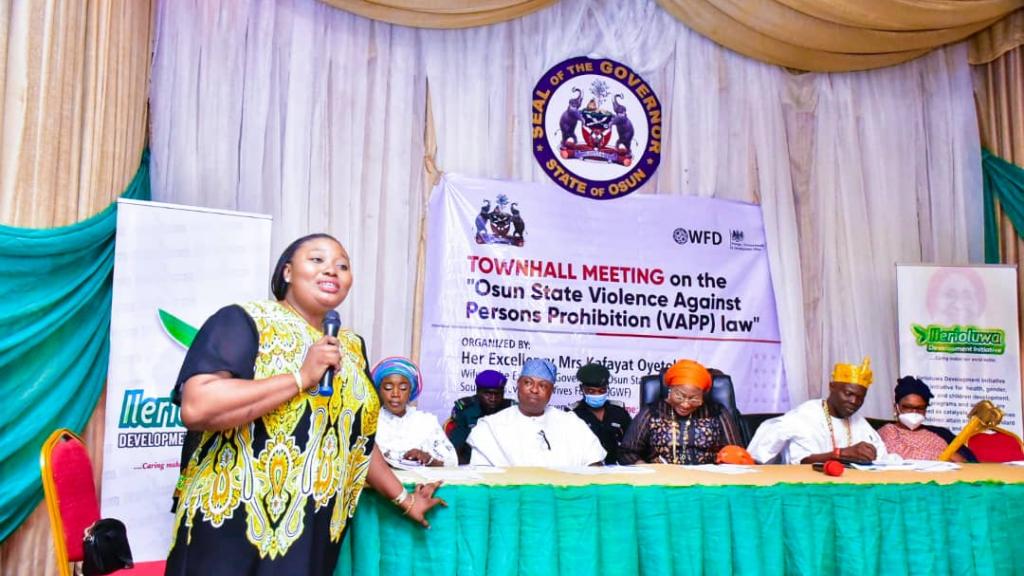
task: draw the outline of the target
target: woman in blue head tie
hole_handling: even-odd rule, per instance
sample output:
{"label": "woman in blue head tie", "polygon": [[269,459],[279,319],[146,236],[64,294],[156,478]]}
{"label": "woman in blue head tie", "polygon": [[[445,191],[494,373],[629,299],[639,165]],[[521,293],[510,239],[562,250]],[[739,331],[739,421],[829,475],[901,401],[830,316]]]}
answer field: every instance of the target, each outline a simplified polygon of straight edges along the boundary
{"label": "woman in blue head tie", "polygon": [[417,410],[408,404],[418,397],[422,389],[422,378],[417,366],[410,359],[399,357],[390,357],[379,362],[372,372],[372,379],[380,397],[382,407],[377,432],[377,442],[386,460],[393,466],[456,466],[458,462],[456,451],[442,429],[435,415]]}

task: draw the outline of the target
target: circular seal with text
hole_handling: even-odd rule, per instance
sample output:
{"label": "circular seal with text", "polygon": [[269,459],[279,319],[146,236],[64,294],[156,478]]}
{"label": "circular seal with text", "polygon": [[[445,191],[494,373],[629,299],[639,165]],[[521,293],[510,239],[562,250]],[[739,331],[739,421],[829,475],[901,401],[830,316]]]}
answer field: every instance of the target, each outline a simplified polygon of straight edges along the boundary
{"label": "circular seal with text", "polygon": [[576,195],[599,200],[619,198],[632,192],[651,179],[660,162],[662,135],[662,114],[659,100],[647,82],[628,67],[613,60],[578,57],[561,62],[547,71],[537,84],[533,92],[531,113],[533,153],[543,170],[561,187]]}

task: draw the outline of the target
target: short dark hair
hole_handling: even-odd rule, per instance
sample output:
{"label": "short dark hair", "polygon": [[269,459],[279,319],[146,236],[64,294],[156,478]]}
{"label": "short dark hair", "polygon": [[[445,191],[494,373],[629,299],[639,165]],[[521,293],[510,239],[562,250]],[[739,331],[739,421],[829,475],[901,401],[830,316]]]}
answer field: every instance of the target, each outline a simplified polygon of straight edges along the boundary
{"label": "short dark hair", "polygon": [[288,245],[281,254],[278,260],[271,277],[271,289],[272,293],[277,300],[283,300],[287,294],[288,284],[285,280],[283,274],[285,267],[291,260],[295,253],[301,246],[310,241],[315,239],[324,238],[329,239],[335,242],[340,246],[342,245],[336,238],[329,234],[323,233],[314,233],[298,238]]}

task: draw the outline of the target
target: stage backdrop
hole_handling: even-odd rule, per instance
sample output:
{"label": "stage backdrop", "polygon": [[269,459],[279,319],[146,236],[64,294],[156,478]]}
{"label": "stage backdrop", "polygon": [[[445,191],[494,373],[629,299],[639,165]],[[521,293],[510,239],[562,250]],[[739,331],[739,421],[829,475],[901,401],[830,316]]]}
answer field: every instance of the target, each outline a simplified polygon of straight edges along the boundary
{"label": "stage backdrop", "polygon": [[900,374],[917,376],[926,382],[935,396],[928,411],[927,422],[959,431],[967,421],[967,413],[979,400],[988,399],[1005,410],[1002,426],[1021,435],[1021,399],[1016,266],[939,266],[906,264],[897,266]]}
{"label": "stage backdrop", "polygon": [[187,206],[120,200],[118,206],[108,380],[102,491],[102,515],[125,521],[135,562],[165,559],[168,550],[173,516],[169,513],[173,489],[178,477],[180,452],[184,432],[178,411],[169,398],[186,350],[167,330],[184,339],[189,333],[187,326],[175,324],[169,314],[196,328],[221,306],[261,298],[268,296],[271,219],[267,216],[201,209]]}
{"label": "stage backdrop", "polygon": [[425,385],[418,406],[445,417],[455,399],[474,393],[474,375],[491,367],[511,378],[505,395],[515,397],[514,383],[524,357],[543,356],[555,362],[559,371],[552,404],[564,405],[580,399],[575,372],[585,361],[603,362],[613,373],[609,396],[635,411],[639,402],[637,381],[680,358],[692,358],[732,375],[740,409],[748,413],[782,411],[789,407],[780,354],[780,342],[760,208],[756,205],[694,197],[640,195],[600,202],[574,196],[549,184],[482,180],[447,174],[433,191],[429,204],[425,295],[420,359]]}

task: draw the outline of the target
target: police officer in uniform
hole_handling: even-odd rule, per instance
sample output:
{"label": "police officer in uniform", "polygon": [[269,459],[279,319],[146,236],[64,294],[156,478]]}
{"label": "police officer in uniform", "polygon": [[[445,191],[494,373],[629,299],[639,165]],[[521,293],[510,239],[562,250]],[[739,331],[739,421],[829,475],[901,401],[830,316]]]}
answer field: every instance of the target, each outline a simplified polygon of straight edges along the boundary
{"label": "police officer in uniform", "polygon": [[600,441],[607,454],[605,464],[615,464],[617,461],[620,443],[631,421],[631,417],[621,403],[607,400],[610,372],[605,366],[597,363],[589,363],[578,369],[576,376],[580,383],[583,399],[572,406],[572,411],[585,422]]}
{"label": "police officer in uniform", "polygon": [[455,402],[451,415],[445,426],[445,430],[458,455],[458,460],[460,465],[468,464],[471,456],[471,448],[466,442],[470,432],[481,417],[490,415],[513,405],[513,401],[504,397],[504,393],[507,377],[500,372],[488,369],[478,373],[475,379],[476,389],[476,395],[461,398]]}

